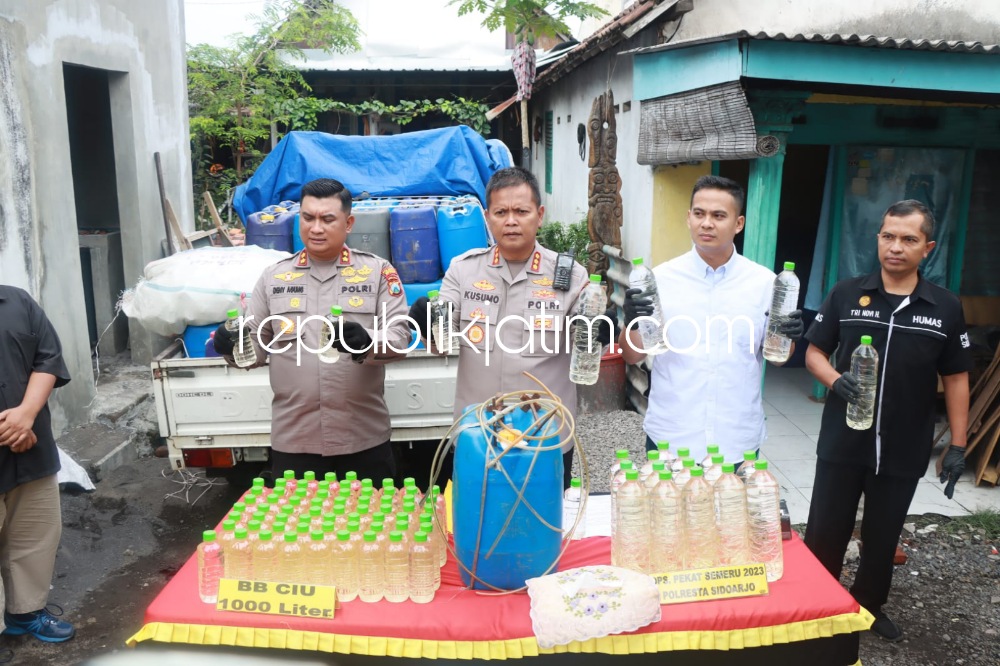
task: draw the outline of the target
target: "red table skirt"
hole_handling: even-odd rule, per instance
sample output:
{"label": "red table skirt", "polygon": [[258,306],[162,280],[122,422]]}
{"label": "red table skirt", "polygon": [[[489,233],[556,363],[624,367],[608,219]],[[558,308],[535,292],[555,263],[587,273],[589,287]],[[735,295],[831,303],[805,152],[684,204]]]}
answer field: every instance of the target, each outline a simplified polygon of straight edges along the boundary
{"label": "red table skirt", "polygon": [[[784,577],[771,585],[769,596],[662,606],[662,620],[634,632],[542,649],[534,639],[529,611],[530,602],[526,593],[495,596],[463,589],[456,564],[450,559],[442,570],[442,584],[432,604],[343,602],[332,620],[219,611],[197,597],[197,558],[192,556],[147,609],[143,628],[127,641],[131,646],[141,641],[309,650],[334,653],[427,658],[478,659],[506,659],[557,653],[631,654],[685,650],[730,650],[797,642],[867,630],[874,619],[823,568],[796,535],[784,544]],[[604,536],[572,542],[561,562],[561,570],[610,562],[610,540]]]}

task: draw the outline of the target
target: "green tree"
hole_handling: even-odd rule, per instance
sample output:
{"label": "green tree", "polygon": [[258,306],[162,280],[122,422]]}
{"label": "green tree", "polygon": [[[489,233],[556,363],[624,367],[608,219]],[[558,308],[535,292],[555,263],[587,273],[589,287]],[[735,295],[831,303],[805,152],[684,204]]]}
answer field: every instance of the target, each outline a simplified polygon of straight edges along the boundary
{"label": "green tree", "polygon": [[502,27],[514,35],[518,43],[511,58],[517,84],[521,110],[522,148],[526,155],[530,152],[528,121],[528,103],[535,76],[535,56],[533,46],[537,37],[570,33],[566,20],[570,18],[584,19],[601,17],[607,14],[604,9],[592,3],[573,0],[451,0],[450,5],[458,5],[459,16],[475,12],[485,15],[482,23],[490,32]]}
{"label": "green tree", "polygon": [[277,0],[266,4],[261,15],[253,17],[256,28],[252,34],[235,36],[227,48],[200,44],[188,49],[188,87],[191,131],[197,153],[207,152],[211,162],[219,148],[232,150],[236,182],[242,181],[247,160],[257,155],[257,150],[270,136],[272,122],[288,122],[281,110],[283,100],[299,97],[311,90],[300,73],[289,61],[294,58],[304,59],[303,48],[317,48],[329,52],[345,53],[359,48],[357,22],[349,10],[332,0]]}

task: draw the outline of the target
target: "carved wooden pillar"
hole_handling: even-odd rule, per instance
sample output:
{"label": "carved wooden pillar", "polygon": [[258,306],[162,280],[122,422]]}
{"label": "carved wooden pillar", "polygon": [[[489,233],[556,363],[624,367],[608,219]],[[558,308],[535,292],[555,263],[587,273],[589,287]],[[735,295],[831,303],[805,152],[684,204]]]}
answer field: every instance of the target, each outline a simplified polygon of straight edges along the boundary
{"label": "carved wooden pillar", "polygon": [[621,179],[616,164],[617,140],[613,94],[610,90],[594,99],[587,128],[590,144],[588,167],[590,167],[588,193],[588,229],[591,241],[587,248],[588,254],[587,268],[589,273],[605,275],[609,265],[607,257],[602,250],[603,245],[621,248],[621,226],[623,222],[623,211],[621,194]]}

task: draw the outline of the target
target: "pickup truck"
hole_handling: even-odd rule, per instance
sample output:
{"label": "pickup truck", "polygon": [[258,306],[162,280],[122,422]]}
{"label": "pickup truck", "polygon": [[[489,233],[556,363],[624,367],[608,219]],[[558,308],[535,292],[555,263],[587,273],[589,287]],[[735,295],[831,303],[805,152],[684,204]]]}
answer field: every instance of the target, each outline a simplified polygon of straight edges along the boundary
{"label": "pickup truck", "polygon": [[[245,484],[269,459],[272,397],[267,366],[246,370],[229,367],[222,358],[186,358],[180,342],[176,342],[154,359],[151,365],[154,396],[160,433],[165,439],[172,469],[207,468],[208,475],[225,477],[235,484]],[[432,449],[452,425],[458,355],[436,356],[420,348],[400,360],[386,365],[385,396],[390,412],[392,431],[391,441],[402,445],[429,440],[425,446]]]}

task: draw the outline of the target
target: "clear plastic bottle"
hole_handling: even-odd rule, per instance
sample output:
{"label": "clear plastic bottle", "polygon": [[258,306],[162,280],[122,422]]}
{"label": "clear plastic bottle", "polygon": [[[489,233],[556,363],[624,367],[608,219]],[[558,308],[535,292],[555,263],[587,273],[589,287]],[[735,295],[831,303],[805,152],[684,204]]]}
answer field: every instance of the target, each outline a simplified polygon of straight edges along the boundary
{"label": "clear plastic bottle", "polygon": [[235,540],[235,532],[237,525],[237,521],[230,519],[226,519],[222,525],[222,531],[220,535],[218,535],[217,540],[222,548],[224,556],[225,556]]}
{"label": "clear plastic bottle", "polygon": [[323,530],[312,530],[310,534],[310,538],[305,547],[305,559],[311,582],[321,585],[335,585],[335,579],[332,555],[329,544],[324,538]]}
{"label": "clear plastic bottle", "polygon": [[795,263],[786,261],[782,272],[776,276],[773,286],[772,298],[768,323],[763,346],[763,357],[773,363],[784,363],[790,358],[792,340],[779,332],[779,328],[784,322],[788,314],[797,309],[800,282],[794,271]]}
{"label": "clear plastic bottle", "polygon": [[677,474],[683,470],[683,459],[690,457],[690,448],[682,447],[677,449],[676,456],[671,465],[671,470],[674,476],[675,484],[677,480]]}
{"label": "clear plastic bottle", "polygon": [[649,572],[649,536],[650,530],[649,509],[645,491],[639,480],[639,473],[635,470],[626,470],[626,480],[618,490],[617,505],[617,525],[615,536],[618,544],[612,546],[612,565],[642,572]]}
{"label": "clear plastic bottle", "polygon": [[750,476],[752,476],[755,470],[754,463],[756,462],[757,456],[756,451],[743,451],[743,462],[739,469],[736,471],[736,475],[746,484]]}
{"label": "clear plastic bottle", "polygon": [[613,563],[616,558],[615,549],[618,542],[616,538],[616,533],[618,525],[617,516],[617,497],[618,491],[626,480],[626,472],[633,469],[632,462],[626,459],[620,459],[618,471],[613,475],[610,486],[611,540],[612,558]]}
{"label": "clear plastic bottle", "polygon": [[674,480],[676,485],[683,490],[691,478],[693,470],[697,468],[693,459],[689,457],[681,459],[681,470],[674,475]]}
{"label": "clear plastic bottle", "polygon": [[874,416],[874,409],[878,377],[878,353],[872,345],[872,337],[864,334],[861,338],[861,343],[853,352],[851,358],[851,373],[859,379],[860,393],[857,403],[847,405],[846,420],[848,427],[857,430],[866,430],[872,427]]}
{"label": "clear plastic bottle", "polygon": [[279,580],[278,557],[278,551],[271,530],[262,530],[252,552],[253,580],[257,581],[274,582]]}
{"label": "clear plastic bottle", "polygon": [[218,599],[219,582],[224,573],[224,557],[222,547],[218,542],[216,532],[212,530],[205,530],[203,534],[203,542],[197,547],[198,559],[199,596],[204,603],[216,603]]}
{"label": "clear plastic bottle", "polygon": [[652,271],[644,265],[642,258],[634,258],[632,262],[633,266],[629,276],[629,284],[630,288],[641,290],[640,297],[652,300],[653,312],[649,318],[640,320],[636,327],[641,337],[644,351],[648,355],[657,355],[667,350],[663,337],[663,325],[662,308],[658,294],[658,290],[655,277]]}
{"label": "clear plastic bottle", "polygon": [[672,467],[675,460],[677,460],[677,455],[670,451],[670,446],[668,441],[660,441],[656,443],[656,447],[659,452],[659,460],[664,462],[668,470],[672,471]]}
{"label": "clear plastic bottle", "polygon": [[718,539],[715,521],[714,489],[704,478],[702,469],[696,467],[691,470],[691,480],[682,490],[684,507],[685,529],[687,536],[687,550],[685,556],[685,568],[695,569],[715,566],[718,559]]}
{"label": "clear plastic bottle", "polygon": [[369,530],[364,533],[362,549],[360,555],[360,580],[358,598],[363,602],[370,603],[380,601],[384,595],[385,563],[384,554],[381,546],[374,531]]}
{"label": "clear plastic bottle", "polygon": [[[580,512],[582,500],[582,488],[581,479],[572,477],[569,489],[568,487],[564,494],[563,521],[563,532],[567,535],[575,523]],[[572,538],[575,539],[583,539],[586,535],[586,519],[581,519],[574,532]]]}
{"label": "clear plastic bottle", "polygon": [[340,358],[341,352],[332,345],[342,317],[342,308],[338,305],[334,305],[327,316],[320,334],[320,340],[319,349],[324,350],[317,353],[318,357],[321,362],[328,364],[336,363]]}
{"label": "clear plastic bottle", "polygon": [[235,337],[234,343],[233,358],[235,363],[238,367],[245,368],[256,364],[257,360],[257,355],[251,339],[251,333],[248,327],[244,326],[241,331],[241,320],[238,309],[232,309],[227,312],[227,319],[225,323],[225,329]]}
{"label": "clear plastic bottle", "polygon": [[339,485],[336,472],[326,472],[324,475],[324,481],[327,486],[327,490],[331,497],[335,497],[339,491]]}
{"label": "clear plastic bottle", "polygon": [[438,485],[432,487],[432,496],[434,503],[437,523],[443,534],[447,532],[448,509],[446,497],[441,491]]}
{"label": "clear plastic bottle", "polygon": [[397,530],[390,533],[388,546],[385,553],[385,584],[384,597],[386,601],[397,603],[406,601],[409,595],[409,551],[402,532]]}
{"label": "clear plastic bottle", "polygon": [[713,464],[713,456],[719,454],[719,446],[716,444],[709,444],[706,448],[706,455],[700,463],[701,468],[708,470]]}
{"label": "clear plastic bottle", "polygon": [[435,590],[440,589],[441,577],[441,572],[440,557],[441,545],[439,540],[433,530],[432,519],[428,517],[421,520],[419,531],[424,531],[427,535],[427,543],[433,552],[434,558],[434,580]]}
{"label": "clear plastic bottle", "polygon": [[626,449],[619,449],[615,451],[615,459],[612,464],[608,477],[609,487],[613,482],[615,476],[620,469],[623,461],[629,460],[629,451]]}
{"label": "clear plastic bottle", "polygon": [[254,573],[252,567],[252,559],[253,545],[248,539],[248,534],[246,528],[235,528],[235,539],[224,552],[224,576],[229,579],[244,580],[254,580]]}
{"label": "clear plastic bottle", "polygon": [[409,556],[409,598],[415,603],[428,603],[433,600],[435,592],[435,574],[440,571],[437,562],[437,555],[427,542],[427,533],[421,530],[415,533],[414,542],[410,549]]}
{"label": "clear plastic bottle", "polygon": [[431,321],[430,334],[433,343],[437,350],[443,353],[450,354],[454,353],[454,340],[452,336],[452,310],[448,301],[441,298],[438,290],[429,290],[428,295],[429,300],[428,307]]}
{"label": "clear plastic bottle", "polygon": [[780,487],[776,479],[768,470],[767,461],[758,460],[755,464],[755,471],[746,484],[750,561],[763,563],[766,568],[766,576],[769,583],[779,580],[783,574],[783,551],[780,514]]}
{"label": "clear plastic bottle", "polygon": [[600,275],[590,275],[590,281],[577,301],[577,315],[584,318],[573,322],[573,346],[571,354],[569,377],[572,382],[582,385],[594,385],[598,380],[602,351],[602,345],[596,340],[598,327],[594,319],[605,312],[606,296],[602,288]]}
{"label": "clear plastic bottle", "polygon": [[646,480],[653,474],[653,463],[659,461],[659,450],[655,449],[646,451],[646,457],[647,459],[640,469],[639,479],[645,485]]}
{"label": "clear plastic bottle", "polygon": [[684,569],[684,560],[686,549],[686,535],[682,491],[674,484],[669,469],[659,473],[656,483],[648,493],[650,520],[650,573],[665,573]]}
{"label": "clear plastic bottle", "polygon": [[725,462],[722,466],[722,474],[714,484],[716,525],[719,537],[719,555],[718,566],[747,564],[752,561],[749,557],[749,545],[747,537],[747,488],[734,472],[734,465]]}
{"label": "clear plastic bottle", "polygon": [[292,583],[309,583],[311,577],[306,568],[302,548],[294,531],[284,531],[279,550],[279,564],[280,570],[279,581]]}
{"label": "clear plastic bottle", "polygon": [[704,468],[704,478],[710,483],[714,485],[717,480],[722,476],[723,472],[724,456],[721,454],[716,454],[712,456],[712,465]]}
{"label": "clear plastic bottle", "polygon": [[652,464],[653,472],[642,482],[647,494],[660,482],[659,474],[664,471],[669,471],[664,462],[657,460]]}
{"label": "clear plastic bottle", "polygon": [[360,559],[350,532],[346,530],[340,530],[337,534],[337,543],[332,555],[334,574],[337,590],[337,598],[341,601],[346,602],[354,600],[358,594],[360,581],[359,572]]}

